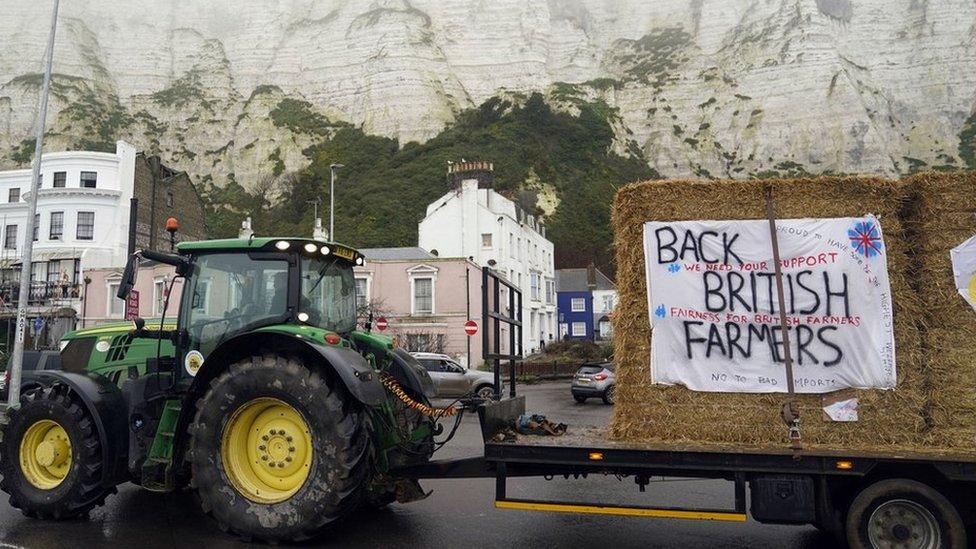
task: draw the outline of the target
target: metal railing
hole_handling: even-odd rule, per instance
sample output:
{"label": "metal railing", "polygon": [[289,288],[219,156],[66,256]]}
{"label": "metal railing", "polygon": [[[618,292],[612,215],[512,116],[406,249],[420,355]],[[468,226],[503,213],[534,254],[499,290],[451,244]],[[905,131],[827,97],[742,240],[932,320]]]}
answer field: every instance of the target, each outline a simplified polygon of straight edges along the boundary
{"label": "metal railing", "polygon": [[[63,300],[76,299],[81,298],[81,285],[69,282],[57,282],[35,281],[30,283],[29,290],[28,305],[47,306]],[[18,292],[19,288],[19,281],[5,281],[0,283],[0,306],[7,307],[16,307],[19,302]]]}

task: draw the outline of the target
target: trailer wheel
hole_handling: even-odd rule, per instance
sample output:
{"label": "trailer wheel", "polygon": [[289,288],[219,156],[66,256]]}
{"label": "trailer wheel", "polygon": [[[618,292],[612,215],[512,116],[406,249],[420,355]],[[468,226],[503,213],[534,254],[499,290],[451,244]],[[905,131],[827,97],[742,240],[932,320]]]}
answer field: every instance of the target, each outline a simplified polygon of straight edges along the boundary
{"label": "trailer wheel", "polygon": [[85,408],[65,385],[55,385],[51,387],[36,388],[24,394],[19,408],[11,412],[10,422],[4,430],[0,461],[0,470],[3,476],[0,488],[10,495],[10,505],[23,511],[25,515],[45,519],[65,519],[83,516],[95,506],[104,504],[105,498],[115,490],[101,485],[102,453],[94,422]]}
{"label": "trailer wheel", "polygon": [[967,538],[964,524],[958,512],[948,499],[932,487],[917,481],[906,479],[887,479],[871,485],[859,493],[852,503],[847,515],[846,534],[851,549],[874,548],[962,549],[966,547]]}
{"label": "trailer wheel", "polygon": [[311,537],[358,506],[363,498],[368,467],[369,440],[363,414],[338,381],[332,383],[297,360],[277,355],[252,356],[233,365],[215,380],[200,402],[191,432],[190,459],[192,479],[204,511],[212,515],[223,530],[232,532],[247,540],[296,541]]}

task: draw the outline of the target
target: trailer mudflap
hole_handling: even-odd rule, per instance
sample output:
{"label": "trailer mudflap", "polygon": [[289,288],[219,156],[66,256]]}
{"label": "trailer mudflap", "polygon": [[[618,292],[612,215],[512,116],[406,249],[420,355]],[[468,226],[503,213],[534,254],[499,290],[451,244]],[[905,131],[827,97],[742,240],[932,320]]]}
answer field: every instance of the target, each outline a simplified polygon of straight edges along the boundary
{"label": "trailer mudflap", "polygon": [[751,514],[757,521],[765,523],[794,524],[806,524],[816,522],[816,496],[813,477],[804,475],[763,475],[750,479],[751,495]]}

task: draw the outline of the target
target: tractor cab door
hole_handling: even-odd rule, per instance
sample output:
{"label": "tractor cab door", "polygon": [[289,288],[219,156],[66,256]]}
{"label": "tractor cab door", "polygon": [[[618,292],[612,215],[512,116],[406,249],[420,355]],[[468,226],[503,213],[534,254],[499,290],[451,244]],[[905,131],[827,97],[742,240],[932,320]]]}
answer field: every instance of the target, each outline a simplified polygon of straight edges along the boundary
{"label": "tractor cab door", "polygon": [[263,326],[285,321],[290,317],[292,304],[297,300],[289,297],[290,278],[297,277],[297,269],[292,268],[294,261],[286,254],[263,252],[217,252],[198,255],[194,258],[191,275],[184,287],[180,324],[188,335],[188,343],[179,359],[186,373],[193,377],[208,355],[223,342],[237,335]]}

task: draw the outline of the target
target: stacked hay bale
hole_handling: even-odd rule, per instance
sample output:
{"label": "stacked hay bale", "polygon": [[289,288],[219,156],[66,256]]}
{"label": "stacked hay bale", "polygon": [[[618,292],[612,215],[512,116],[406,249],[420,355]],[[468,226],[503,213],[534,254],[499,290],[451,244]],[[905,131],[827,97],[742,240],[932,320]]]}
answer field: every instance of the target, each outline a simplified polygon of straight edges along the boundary
{"label": "stacked hay bale", "polygon": [[906,226],[913,233],[915,262],[918,267],[916,289],[926,312],[921,321],[929,384],[928,414],[931,418],[931,430],[927,437],[933,446],[956,449],[976,450],[976,355],[972,352],[976,341],[976,314],[955,289],[950,250],[976,234],[976,172],[954,172],[950,173],[923,173],[908,178],[912,209],[906,220]]}
{"label": "stacked hay bale", "polygon": [[872,212],[879,218],[884,234],[894,310],[898,379],[897,390],[858,390],[860,420],[852,423],[825,422],[822,418],[822,404],[820,395],[798,395],[805,447],[820,445],[867,449],[918,448],[927,424],[922,414],[925,401],[921,342],[915,320],[921,313],[921,306],[908,281],[910,270],[907,241],[898,216],[907,196],[903,184],[867,177],[825,177],[817,179],[705,181],[672,180],[637,183],[619,191],[613,209],[619,302],[614,318],[617,389],[610,436],[615,439],[748,445],[784,445],[788,433],[779,415],[785,394],[737,394],[694,392],[679,386],[653,385],[649,373],[650,337],[642,240],[642,224],[648,220],[667,221],[702,219],[765,219],[764,187],[773,185],[777,218],[832,217],[858,217]]}

